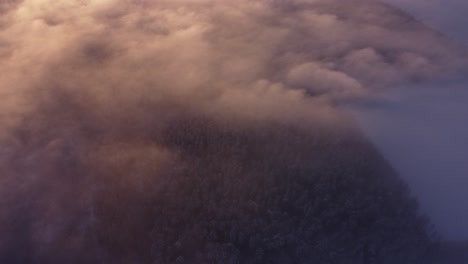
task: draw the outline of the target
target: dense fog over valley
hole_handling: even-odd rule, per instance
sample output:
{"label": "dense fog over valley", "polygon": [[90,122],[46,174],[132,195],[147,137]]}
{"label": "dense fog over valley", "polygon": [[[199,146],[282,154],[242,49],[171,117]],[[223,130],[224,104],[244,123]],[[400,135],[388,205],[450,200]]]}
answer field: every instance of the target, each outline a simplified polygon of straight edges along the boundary
{"label": "dense fog over valley", "polygon": [[376,140],[375,135],[385,133],[369,129],[363,119],[375,124],[369,116],[354,117],[347,109],[359,105],[364,113],[384,96],[402,88],[417,94],[416,84],[457,78],[465,73],[468,65],[466,48],[460,43],[433,30],[401,10],[373,0],[250,0],[227,1],[205,0],[65,0],[9,0],[0,2],[0,263],[292,263],[388,264],[395,263],[443,263],[439,230],[427,216],[426,204],[420,209],[416,191],[407,188],[408,178],[400,178],[400,167],[393,164],[386,140]]}

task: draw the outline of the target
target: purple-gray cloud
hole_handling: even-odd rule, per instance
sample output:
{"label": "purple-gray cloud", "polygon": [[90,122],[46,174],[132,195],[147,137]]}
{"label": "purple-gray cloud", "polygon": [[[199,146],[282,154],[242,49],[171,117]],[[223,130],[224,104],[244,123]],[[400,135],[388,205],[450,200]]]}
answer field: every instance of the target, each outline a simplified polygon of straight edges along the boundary
{"label": "purple-gray cloud", "polygon": [[463,0],[385,0],[382,1],[399,7],[419,18],[420,20],[446,35],[465,42],[468,41],[468,28],[465,26],[468,21],[466,14],[468,10],[468,3]]}

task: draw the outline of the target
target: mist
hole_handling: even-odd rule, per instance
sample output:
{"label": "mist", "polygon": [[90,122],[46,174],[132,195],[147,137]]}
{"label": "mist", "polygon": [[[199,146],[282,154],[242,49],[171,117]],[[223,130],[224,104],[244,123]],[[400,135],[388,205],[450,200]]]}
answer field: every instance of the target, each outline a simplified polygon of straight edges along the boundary
{"label": "mist", "polygon": [[356,115],[363,129],[385,156],[408,183],[412,191],[419,200],[424,211],[430,216],[433,223],[445,239],[462,241],[468,239],[467,216],[468,207],[465,202],[468,198],[466,194],[468,168],[466,162],[468,142],[467,137],[468,130],[467,107],[465,103],[468,99],[466,81],[460,80],[455,80],[448,82],[422,84],[418,86],[398,88],[381,99],[360,107],[356,111]]}
{"label": "mist", "polygon": [[[464,241],[468,239],[467,213],[468,208],[463,201],[468,200],[466,193],[468,171],[465,160],[468,155],[467,148],[467,117],[468,109],[466,105],[468,98],[467,91],[468,83],[466,79],[456,77],[413,85],[398,86],[382,95],[378,99],[367,102],[359,106],[355,114],[365,132],[409,184],[412,190],[444,239]],[[468,36],[463,25],[468,22],[463,14],[468,10],[468,6],[462,1],[407,1],[389,0],[384,2],[402,7],[436,30],[458,41],[465,42]]]}
{"label": "mist", "polygon": [[[273,0],[240,1],[190,0],[165,1],[19,0],[0,3],[0,204],[0,262],[14,263],[304,263],[311,261],[322,263],[412,263],[425,257],[435,245],[433,230],[405,183],[366,137],[344,106],[378,101],[380,97],[403,89],[410,95],[419,91],[413,84],[457,77],[467,72],[467,53],[463,45],[439,34],[400,10],[371,0],[340,1],[310,0],[277,1]],[[376,139],[384,154],[393,157],[383,141]],[[425,130],[414,131],[423,139]],[[423,201],[422,205],[431,213],[432,208]]]}

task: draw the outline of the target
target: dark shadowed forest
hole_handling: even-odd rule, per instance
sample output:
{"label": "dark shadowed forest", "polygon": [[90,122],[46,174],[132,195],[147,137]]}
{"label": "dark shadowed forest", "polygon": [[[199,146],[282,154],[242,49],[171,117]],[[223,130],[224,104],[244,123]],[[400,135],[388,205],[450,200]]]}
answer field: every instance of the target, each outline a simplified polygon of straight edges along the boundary
{"label": "dark shadowed forest", "polygon": [[[2,235],[10,242],[1,255],[4,263],[282,263],[414,263],[428,254],[435,241],[426,220],[418,211],[416,202],[410,196],[406,187],[385,161],[357,131],[335,132],[325,128],[305,128],[273,124],[255,124],[243,129],[197,116],[187,115],[164,124],[159,131],[148,131],[148,137],[153,138],[155,144],[164,146],[177,156],[177,163],[164,164],[151,174],[149,162],[161,162],[159,157],[139,159],[139,155],[160,155],[149,152],[136,153],[124,146],[107,150],[100,165],[117,161],[104,170],[95,169],[99,176],[82,179],[87,168],[85,161],[64,142],[54,143],[54,154],[62,158],[52,161],[44,155],[39,162],[45,163],[37,173],[49,174],[49,181],[36,187],[35,191],[28,190],[30,199],[10,209],[13,216],[3,226]],[[55,236],[43,248],[33,247],[29,231],[34,224],[27,212],[35,218],[64,212],[48,212],[42,210],[53,210],[42,204],[48,189],[65,187],[63,195],[52,194],[48,199],[63,199],[60,210],[70,210],[60,227],[51,227],[49,236]],[[13,161],[18,171],[27,166],[26,161]],[[31,144],[43,144],[39,138],[32,139],[23,134],[23,140],[32,140]],[[51,123],[56,129],[60,129],[61,123]],[[133,130],[122,136],[132,138]],[[144,174],[145,178],[137,182],[139,174]],[[84,126],[79,133],[89,133]],[[87,206],[78,206],[87,200]]]}

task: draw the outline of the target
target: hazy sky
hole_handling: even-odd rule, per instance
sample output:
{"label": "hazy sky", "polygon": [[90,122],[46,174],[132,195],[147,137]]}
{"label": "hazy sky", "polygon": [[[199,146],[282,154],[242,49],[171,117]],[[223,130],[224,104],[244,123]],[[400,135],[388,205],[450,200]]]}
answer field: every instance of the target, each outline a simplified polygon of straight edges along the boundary
{"label": "hazy sky", "polygon": [[465,42],[468,41],[468,18],[467,14],[468,6],[468,1],[464,0],[381,0],[385,2],[401,7],[406,11],[414,15],[429,25],[445,34],[464,40]]}
{"label": "hazy sky", "polygon": [[[421,84],[417,86],[403,86],[397,89],[393,89],[386,93],[381,101],[373,102],[371,106],[363,107],[357,116],[363,127],[369,136],[407,181],[420,201],[422,207],[430,216],[432,221],[444,237],[451,239],[468,239],[468,111],[468,79],[456,79],[455,80]],[[468,15],[468,2],[460,0],[440,0],[422,1],[385,0],[385,2],[397,5],[414,14],[425,23],[450,36],[464,41],[468,40]]]}
{"label": "hazy sky", "polygon": [[445,237],[451,239],[468,239],[468,203],[468,193],[468,164],[466,160],[468,156],[468,103],[468,91],[465,86],[457,83],[433,85],[427,84],[410,87],[402,87],[387,94],[385,99],[373,103],[364,107],[357,115],[362,126],[370,138],[408,183],[420,202],[423,209],[428,214],[438,230]]}

